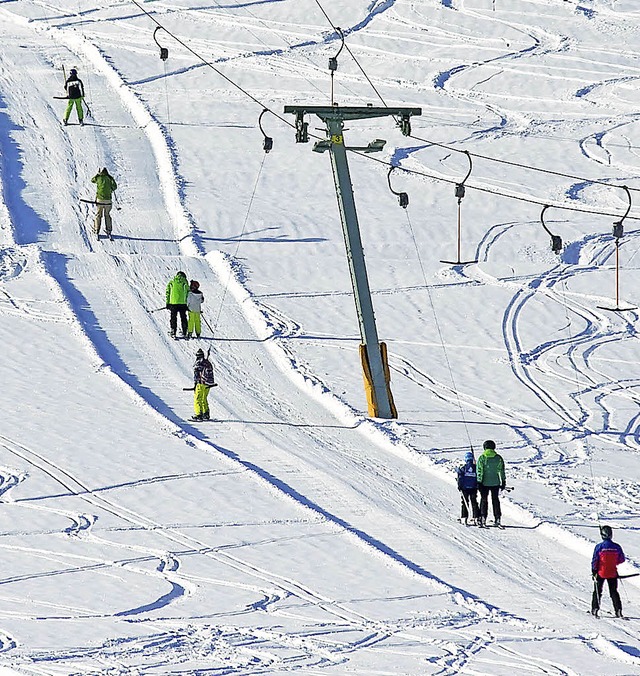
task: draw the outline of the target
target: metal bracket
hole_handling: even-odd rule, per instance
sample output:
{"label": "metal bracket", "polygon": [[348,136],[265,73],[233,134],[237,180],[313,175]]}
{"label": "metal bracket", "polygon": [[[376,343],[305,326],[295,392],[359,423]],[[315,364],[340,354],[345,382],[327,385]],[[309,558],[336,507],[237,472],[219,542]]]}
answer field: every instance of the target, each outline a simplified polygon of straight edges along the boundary
{"label": "metal bracket", "polygon": [[308,123],[304,121],[304,112],[297,112],[295,125],[296,131],[296,138],[295,136],[296,143],[306,143],[309,141],[308,130]]}
{"label": "metal bracket", "polygon": [[547,226],[544,219],[544,214],[547,209],[550,208],[550,205],[545,205],[542,210],[540,216],[540,220],[542,225],[546,232],[550,235],[551,239],[551,248],[554,253],[559,254],[563,247],[563,245],[561,237],[552,233]]}
{"label": "metal bracket", "polygon": [[621,238],[624,235],[623,222],[629,214],[632,207],[632,198],[630,190],[627,186],[618,186],[624,190],[625,190],[628,200],[628,204],[627,209],[625,213],[618,222],[614,222],[613,231],[613,236],[617,239]]}
{"label": "metal bracket", "polygon": [[411,130],[410,115],[400,115],[400,119],[397,123],[401,131],[404,136],[411,136]]}
{"label": "metal bracket", "polygon": [[464,179],[460,183],[456,184],[455,189],[455,196],[458,200],[458,204],[460,204],[465,195],[465,184],[472,172],[473,166],[472,160],[469,151],[465,150],[464,153],[467,157],[469,164],[469,168],[467,173]]}
{"label": "metal bracket", "polygon": [[260,130],[264,137],[263,148],[266,154],[273,148],[273,139],[266,134],[261,124],[262,118],[265,114],[265,113],[270,112],[266,107],[261,113],[259,117],[258,123]]}
{"label": "metal bracket", "polygon": [[341,45],[339,50],[335,56],[329,58],[329,69],[333,74],[338,68],[338,57],[343,49],[345,44],[344,35],[340,27],[334,27],[339,36],[341,40]]}
{"label": "metal bracket", "polygon": [[398,197],[399,205],[403,208],[407,208],[409,202],[409,198],[407,192],[398,192],[394,190],[392,186],[390,177],[393,171],[399,167],[393,165],[389,170],[387,178],[390,191]]}
{"label": "metal bracket", "polygon": [[168,48],[161,46],[156,37],[156,33],[160,30],[166,30],[162,26],[158,26],[154,31],[153,38],[160,50],[160,59],[164,61],[168,60]]}

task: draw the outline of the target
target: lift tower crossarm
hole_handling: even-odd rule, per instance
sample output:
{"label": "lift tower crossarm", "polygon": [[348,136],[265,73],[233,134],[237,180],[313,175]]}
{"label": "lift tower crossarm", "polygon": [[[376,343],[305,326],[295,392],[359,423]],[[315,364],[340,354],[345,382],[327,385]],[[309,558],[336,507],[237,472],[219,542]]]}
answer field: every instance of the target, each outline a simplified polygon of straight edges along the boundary
{"label": "lift tower crossarm", "polygon": [[389,116],[408,117],[422,114],[422,108],[396,107],[377,107],[365,106],[355,107],[325,106],[308,106],[288,105],[284,107],[284,113],[299,114],[314,114],[324,120],[333,119],[350,120]]}
{"label": "lift tower crossarm", "polygon": [[[316,143],[313,149],[321,153],[329,149],[334,179],[360,331],[366,359],[366,367],[363,362],[366,383],[370,383],[369,411],[371,416],[388,419],[397,417],[389,384],[388,368],[383,357],[383,348],[379,341],[365,261],[343,133],[345,120],[350,120],[391,116],[400,118],[399,125],[403,134],[408,135],[410,131],[409,117],[422,114],[420,108],[393,108],[322,106],[291,105],[284,107],[284,112],[296,115],[296,126],[298,130],[305,129],[304,114],[315,114],[326,123],[327,139]],[[368,145],[366,152],[381,150],[385,142],[379,139]],[[307,142],[307,134],[298,132],[298,142]]]}

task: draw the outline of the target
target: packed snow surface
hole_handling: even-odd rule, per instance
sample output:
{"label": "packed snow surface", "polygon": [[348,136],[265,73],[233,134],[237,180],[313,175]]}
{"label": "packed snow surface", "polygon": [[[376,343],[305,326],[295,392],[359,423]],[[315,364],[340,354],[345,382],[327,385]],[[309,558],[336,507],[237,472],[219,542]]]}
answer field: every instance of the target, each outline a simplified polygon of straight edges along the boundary
{"label": "packed snow surface", "polygon": [[[323,674],[419,675],[432,674],[640,674],[640,576],[620,582],[626,620],[614,619],[606,591],[600,620],[590,616],[590,558],[602,524],[608,523],[628,556],[620,574],[640,573],[640,430],[638,165],[640,160],[640,8],[635,0],[106,0],[0,0],[0,409],[0,675]],[[397,421],[368,417],[359,353],[361,339],[329,155],[311,151],[327,134],[321,118],[307,112],[309,143],[296,143],[295,117],[284,106],[357,106],[422,108],[405,136],[392,115],[346,122],[343,141],[353,149],[384,138],[381,153],[348,153],[378,332],[387,346]],[[494,439],[506,462],[508,491],[502,494],[504,529],[464,527],[454,473],[469,449],[480,455],[484,439]],[[201,339],[172,341],[165,306],[165,285],[180,270],[200,282],[205,299]],[[198,346],[210,352],[219,386],[210,393],[211,423],[192,423],[192,360]],[[94,234],[93,175],[107,166],[117,181],[113,241]],[[89,113],[80,127],[75,110],[64,127],[64,78],[74,66],[84,83]],[[552,252],[550,234],[562,239],[562,251]],[[406,210],[397,204],[400,191],[410,196]]]}

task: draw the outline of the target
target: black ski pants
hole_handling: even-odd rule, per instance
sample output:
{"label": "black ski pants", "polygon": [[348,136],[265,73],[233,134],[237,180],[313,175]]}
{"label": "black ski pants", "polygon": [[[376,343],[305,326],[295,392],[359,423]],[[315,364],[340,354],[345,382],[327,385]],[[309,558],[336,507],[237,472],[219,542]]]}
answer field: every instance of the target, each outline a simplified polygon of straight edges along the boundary
{"label": "black ski pants", "polygon": [[594,588],[592,598],[592,610],[599,610],[600,606],[600,601],[602,597],[602,593],[605,579],[607,580],[610,595],[613,603],[614,611],[622,611],[622,606],[620,596],[618,590],[618,578],[603,578],[596,574],[594,581]]}
{"label": "black ski pants", "polygon": [[480,495],[481,495],[480,510],[481,517],[486,520],[488,513],[488,498],[490,492],[491,494],[492,507],[494,519],[501,519],[501,509],[499,497],[500,486],[489,486],[479,485]]}
{"label": "black ski pants", "polygon": [[188,325],[187,310],[188,309],[186,304],[170,304],[167,306],[170,311],[170,327],[172,336],[176,334],[177,326],[177,317],[180,316],[182,335],[184,336],[187,332]]}
{"label": "black ski pants", "polygon": [[460,489],[461,497],[461,519],[469,519],[469,505],[471,505],[473,518],[476,519],[480,517],[480,511],[477,499],[477,489]]}

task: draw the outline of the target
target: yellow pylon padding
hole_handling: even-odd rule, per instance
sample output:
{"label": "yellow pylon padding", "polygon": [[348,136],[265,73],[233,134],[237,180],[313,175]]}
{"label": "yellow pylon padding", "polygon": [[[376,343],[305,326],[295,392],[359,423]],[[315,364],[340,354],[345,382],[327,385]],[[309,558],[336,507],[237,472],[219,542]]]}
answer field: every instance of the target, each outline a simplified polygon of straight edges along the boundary
{"label": "yellow pylon padding", "polygon": [[[363,373],[369,416],[374,417],[379,417],[379,406],[375,394],[365,345],[360,343],[359,350]],[[390,372],[388,364],[387,351],[386,343],[380,342],[380,348],[386,386],[386,390],[390,408],[393,419],[398,417],[390,386]]]}

